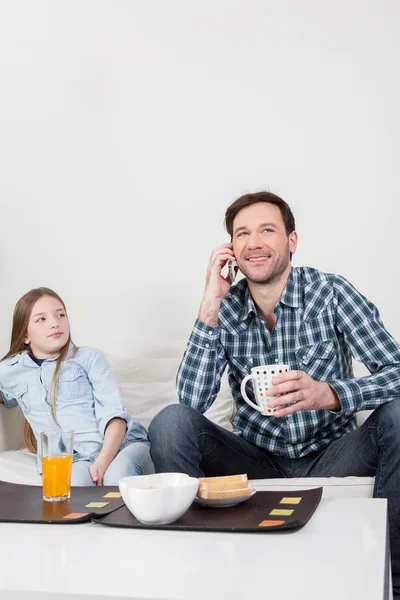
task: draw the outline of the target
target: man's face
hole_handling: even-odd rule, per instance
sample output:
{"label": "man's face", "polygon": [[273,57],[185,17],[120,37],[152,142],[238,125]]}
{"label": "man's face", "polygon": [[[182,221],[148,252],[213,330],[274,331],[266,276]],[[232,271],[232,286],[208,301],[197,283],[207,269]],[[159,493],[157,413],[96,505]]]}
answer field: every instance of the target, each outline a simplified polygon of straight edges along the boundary
{"label": "man's face", "polygon": [[258,202],[240,210],[233,222],[233,249],[237,263],[241,272],[246,276],[248,280],[254,283],[268,284],[281,275],[290,266],[290,254],[295,252],[297,244],[297,235],[294,231],[288,238],[280,210],[277,206],[264,202]]}

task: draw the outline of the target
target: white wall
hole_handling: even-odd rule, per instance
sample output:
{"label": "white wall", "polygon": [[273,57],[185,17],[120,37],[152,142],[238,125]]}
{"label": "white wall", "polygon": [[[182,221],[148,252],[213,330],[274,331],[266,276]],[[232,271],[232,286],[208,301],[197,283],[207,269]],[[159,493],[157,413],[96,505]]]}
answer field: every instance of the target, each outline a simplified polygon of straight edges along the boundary
{"label": "white wall", "polygon": [[67,302],[75,339],[80,344],[104,346],[133,338],[186,338],[198,311],[210,249],[227,240],[222,224],[225,208],[241,193],[267,188],[285,197],[297,217],[300,245],[294,264],[306,264],[345,275],[378,305],[388,329],[400,339],[398,261],[400,130],[400,4],[395,0],[300,0],[203,0],[199,2],[184,0],[34,0],[0,3],[0,191],[1,213],[0,266],[0,351],[7,351],[12,311],[16,300],[29,289],[43,284],[54,288]]}

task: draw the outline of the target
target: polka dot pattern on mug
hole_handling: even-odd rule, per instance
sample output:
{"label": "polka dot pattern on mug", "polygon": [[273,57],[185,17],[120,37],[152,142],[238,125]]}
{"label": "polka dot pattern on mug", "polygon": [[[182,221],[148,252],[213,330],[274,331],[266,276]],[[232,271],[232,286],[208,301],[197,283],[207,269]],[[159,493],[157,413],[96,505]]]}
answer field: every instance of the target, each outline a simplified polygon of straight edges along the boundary
{"label": "polka dot pattern on mug", "polygon": [[290,366],[283,364],[279,364],[279,361],[275,360],[278,364],[262,366],[263,367],[254,367],[252,370],[253,384],[254,400],[261,410],[261,414],[265,415],[272,416],[277,409],[268,407],[268,402],[273,398],[267,395],[272,386],[272,378],[290,370]]}

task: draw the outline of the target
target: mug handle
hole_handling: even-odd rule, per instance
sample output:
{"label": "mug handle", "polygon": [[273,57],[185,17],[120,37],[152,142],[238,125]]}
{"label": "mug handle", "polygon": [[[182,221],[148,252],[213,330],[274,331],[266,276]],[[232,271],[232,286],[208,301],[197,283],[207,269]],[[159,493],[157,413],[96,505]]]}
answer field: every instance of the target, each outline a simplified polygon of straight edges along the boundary
{"label": "mug handle", "polygon": [[249,380],[253,379],[253,375],[249,374],[251,375],[248,375],[242,380],[241,385],[241,394],[244,400],[252,407],[256,410],[262,413],[262,409],[251,401],[248,397],[246,391],[246,385]]}

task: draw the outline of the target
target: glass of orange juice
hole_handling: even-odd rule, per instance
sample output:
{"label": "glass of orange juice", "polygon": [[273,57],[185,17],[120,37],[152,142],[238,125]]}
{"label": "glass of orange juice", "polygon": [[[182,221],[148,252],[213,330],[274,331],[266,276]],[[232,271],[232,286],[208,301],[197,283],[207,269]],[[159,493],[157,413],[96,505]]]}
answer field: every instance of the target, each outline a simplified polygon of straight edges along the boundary
{"label": "glass of orange juice", "polygon": [[57,432],[41,432],[41,449],[43,492],[43,500],[51,502],[56,502],[70,499],[70,487],[72,467],[74,430],[61,430]]}

